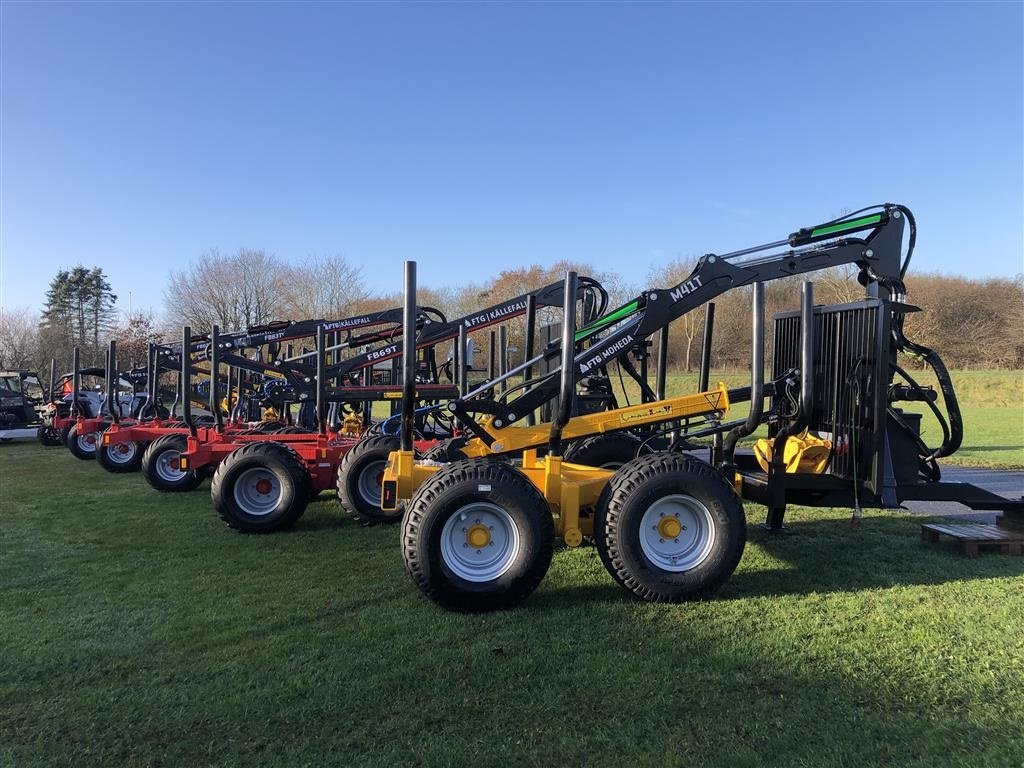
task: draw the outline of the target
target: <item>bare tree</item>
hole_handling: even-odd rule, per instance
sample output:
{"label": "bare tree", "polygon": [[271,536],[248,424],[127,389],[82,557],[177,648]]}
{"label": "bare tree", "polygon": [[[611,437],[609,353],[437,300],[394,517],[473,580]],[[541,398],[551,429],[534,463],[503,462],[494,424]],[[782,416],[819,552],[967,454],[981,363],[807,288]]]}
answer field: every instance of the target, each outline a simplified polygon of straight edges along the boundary
{"label": "bare tree", "polygon": [[24,368],[33,366],[39,344],[39,316],[28,308],[16,308],[12,309],[0,309],[0,368]]}
{"label": "bare tree", "polygon": [[167,319],[177,325],[188,324],[199,330],[207,330],[214,324],[233,330],[280,319],[284,306],[285,269],[277,258],[263,250],[253,249],[240,249],[233,255],[227,256],[214,249],[204,254],[186,270],[172,272],[164,294]]}
{"label": "bare tree", "polygon": [[152,317],[142,312],[136,312],[129,316],[126,316],[114,333],[118,346],[118,359],[122,368],[128,368],[140,366],[147,364],[149,344],[161,341],[161,335],[156,331]]}
{"label": "bare tree", "polygon": [[341,255],[328,256],[312,256],[295,265],[284,267],[281,291],[282,308],[290,319],[307,318],[333,319],[348,316],[358,311],[356,307],[370,296],[364,284],[362,268],[351,264]]}
{"label": "bare tree", "polygon": [[864,297],[864,288],[858,281],[859,268],[853,264],[847,264],[830,269],[823,270],[805,279],[814,280],[823,287],[822,300],[838,303],[848,303]]}

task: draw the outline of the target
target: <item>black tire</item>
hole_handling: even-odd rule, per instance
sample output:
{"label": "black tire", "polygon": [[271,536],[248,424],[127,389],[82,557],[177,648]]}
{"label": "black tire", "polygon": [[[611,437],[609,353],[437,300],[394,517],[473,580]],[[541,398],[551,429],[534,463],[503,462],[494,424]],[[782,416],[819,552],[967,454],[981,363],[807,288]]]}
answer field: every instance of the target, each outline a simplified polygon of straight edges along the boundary
{"label": "black tire", "polygon": [[268,441],[244,445],[236,449],[221,462],[214,474],[211,486],[211,496],[218,515],[227,526],[240,532],[265,534],[290,527],[302,516],[312,496],[311,478],[305,464],[294,450],[280,443]]}
{"label": "black tire", "polygon": [[130,473],[139,471],[141,467],[146,445],[145,443],[131,442],[122,443],[112,446],[101,443],[97,449],[95,457],[98,465],[108,472],[115,473]]}
{"label": "black tire", "polygon": [[310,434],[310,431],[297,426],[287,426],[273,430],[273,434],[285,435],[286,434]]}
{"label": "black tire", "polygon": [[400,440],[397,436],[376,435],[363,438],[342,457],[337,474],[337,491],[339,500],[352,518],[366,526],[400,522],[403,512],[403,504],[396,511],[385,511],[380,508],[381,498],[380,478],[391,452],[400,450]]}
{"label": "black tire", "polygon": [[66,444],[72,455],[81,460],[94,460],[100,443],[102,433],[108,425],[104,423],[98,431],[84,436],[80,437],[78,433],[78,425],[76,422],[68,431],[66,439]]}
{"label": "black tire", "polygon": [[603,492],[595,517],[595,543],[607,570],[620,585],[642,599],[653,602],[678,602],[710,596],[731,576],[742,556],[746,539],[746,525],[741,500],[723,475],[708,464],[685,454],[661,452],[635,459],[619,469]]}
{"label": "black tire", "polygon": [[37,429],[37,437],[40,443],[44,446],[50,447],[62,445],[63,442],[59,433],[53,426],[43,425]]}
{"label": "black tire", "polygon": [[260,434],[272,434],[283,428],[288,428],[283,422],[274,422],[262,422],[252,430],[253,433]]}
{"label": "black tire", "polygon": [[187,435],[175,433],[162,436],[153,441],[144,451],[141,467],[142,472],[149,485],[160,492],[185,492],[193,490],[202,482],[203,477],[194,470],[179,471],[176,467],[176,462],[187,447]]}
{"label": "black tire", "polygon": [[[554,528],[549,507],[538,489],[519,471],[508,463],[469,458],[444,467],[420,487],[409,502],[403,519],[402,546],[406,571],[423,594],[439,605],[460,612],[478,612],[505,609],[520,603],[537,588],[549,568],[553,552]],[[515,536],[504,536],[505,547],[493,524],[483,534],[487,545],[500,547],[490,561],[483,561],[479,568],[474,562],[470,535],[484,522],[500,524],[512,521]],[[475,523],[458,529],[464,512]],[[476,555],[485,550],[482,542]],[[475,572],[476,578],[466,578]]]}
{"label": "black tire", "polygon": [[642,442],[634,435],[623,431],[594,436],[574,442],[564,453],[562,461],[597,468],[616,470],[636,457],[640,451],[642,455],[650,454],[650,450],[646,447],[641,451]]}

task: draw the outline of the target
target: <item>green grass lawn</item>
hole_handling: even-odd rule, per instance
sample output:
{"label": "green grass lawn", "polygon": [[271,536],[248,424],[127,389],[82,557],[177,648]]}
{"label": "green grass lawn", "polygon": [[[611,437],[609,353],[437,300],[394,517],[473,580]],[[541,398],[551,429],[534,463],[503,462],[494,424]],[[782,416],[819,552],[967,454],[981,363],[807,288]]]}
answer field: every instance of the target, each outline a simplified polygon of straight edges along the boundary
{"label": "green grass lawn", "polygon": [[[30,445],[0,445],[0,765],[5,766],[405,766],[702,766],[1018,766],[1024,765],[1024,558],[989,555],[969,559],[920,543],[918,518],[868,512],[862,529],[850,530],[848,510],[792,510],[790,533],[772,537],[754,526],[739,569],[715,601],[675,606],[646,605],[629,598],[604,571],[593,548],[557,552],[548,578],[521,609],[474,617],[444,613],[420,597],[403,572],[395,528],[362,529],[338,513],[335,498],[324,495],[290,533],[257,538],[233,534],[215,520],[206,486],[188,495],[164,496],[151,491],[138,476],[113,476],[60,450]],[[761,522],[764,510],[749,504],[749,523]]]}

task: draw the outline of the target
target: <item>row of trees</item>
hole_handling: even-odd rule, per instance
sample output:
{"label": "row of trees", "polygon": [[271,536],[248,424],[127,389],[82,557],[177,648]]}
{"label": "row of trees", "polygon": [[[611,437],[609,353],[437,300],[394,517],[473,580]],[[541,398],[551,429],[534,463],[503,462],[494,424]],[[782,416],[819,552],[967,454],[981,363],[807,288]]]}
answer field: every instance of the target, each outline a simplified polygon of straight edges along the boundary
{"label": "row of trees", "polygon": [[[203,330],[215,324],[230,330],[286,318],[339,318],[402,305],[401,292],[381,295],[368,291],[361,269],[340,256],[314,257],[298,263],[286,263],[263,250],[242,249],[230,255],[210,250],[187,269],[173,272],[165,292],[163,320],[139,312],[126,317],[116,312],[116,296],[101,268],[61,270],[50,283],[41,315],[27,310],[0,310],[0,367],[24,367],[46,370],[52,357],[63,371],[75,345],[80,347],[86,364],[100,364],[107,340],[118,338],[122,365],[142,365],[148,343],[161,338],[176,340],[184,323]],[[908,276],[909,301],[925,310],[907,316],[907,336],[939,351],[951,368],[1024,368],[1024,277],[979,279],[925,273]],[[569,268],[598,279],[609,292],[612,308],[632,298],[639,290],[616,274],[598,273],[584,263],[558,262],[546,267],[538,265],[503,271],[492,282],[420,289],[420,303],[436,307],[450,317],[458,317],[560,280]],[[730,292],[717,299],[712,361],[715,370],[745,369],[750,357],[751,289]],[[767,315],[797,307],[801,280],[814,279],[817,304],[849,302],[863,295],[854,267],[846,267],[766,284]],[[698,363],[707,309],[701,308],[674,322],[667,352],[671,367],[692,370]],[[681,258],[651,272],[644,284],[668,287],[685,280],[696,259]],[[525,324],[521,319],[509,325],[509,344],[522,350]],[[478,349],[488,349],[485,333],[476,338]]]}
{"label": "row of trees", "polygon": [[[913,341],[936,350],[951,369],[997,368],[1024,369],[1024,275],[1008,278],[972,279],[935,273],[911,273],[907,278],[908,302],[923,311],[908,313],[904,332]],[[732,291],[717,298],[711,354],[713,367],[717,369],[746,368],[750,361],[752,289]],[[807,278],[815,282],[815,304],[847,303],[862,297],[865,291],[857,280],[857,269],[851,266],[770,282],[765,287],[766,318],[769,323],[775,312],[798,309],[800,283]],[[668,356],[670,366],[689,371],[698,364],[707,308],[703,308],[678,320],[671,329]],[[689,272],[693,262],[681,260],[653,273],[651,284],[674,285]],[[767,329],[768,359],[771,353],[772,334],[770,324]]]}
{"label": "row of trees", "polygon": [[160,338],[152,317],[142,313],[123,315],[116,310],[117,297],[101,267],[88,269],[80,265],[68,270],[61,270],[52,279],[47,291],[43,310],[38,314],[26,308],[0,310],[0,368],[30,368],[39,371],[48,371],[50,359],[56,360],[61,373],[66,370],[74,347],[80,348],[83,365],[101,364],[108,340],[118,338],[121,347],[120,360],[127,367],[144,364],[149,343]]}
{"label": "row of trees", "polygon": [[351,265],[341,256],[311,257],[294,264],[283,261],[263,250],[240,249],[233,254],[223,254],[215,249],[205,253],[187,269],[173,271],[164,293],[166,323],[173,328],[188,324],[196,328],[208,329],[215,323],[226,329],[237,329],[285,318],[334,318],[359,309],[369,298],[360,268]]}

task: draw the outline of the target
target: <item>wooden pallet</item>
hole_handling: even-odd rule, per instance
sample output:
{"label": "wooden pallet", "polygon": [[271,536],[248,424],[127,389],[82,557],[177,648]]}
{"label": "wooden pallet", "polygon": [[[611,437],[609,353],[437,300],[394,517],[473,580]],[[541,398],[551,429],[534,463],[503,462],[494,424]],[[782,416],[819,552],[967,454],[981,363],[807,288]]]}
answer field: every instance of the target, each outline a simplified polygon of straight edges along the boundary
{"label": "wooden pallet", "polygon": [[926,523],[921,526],[922,539],[930,543],[938,543],[944,539],[950,539],[956,543],[962,553],[969,556],[976,556],[981,548],[998,550],[1001,554],[1024,555],[1024,532],[1017,531],[986,524],[952,524]]}

